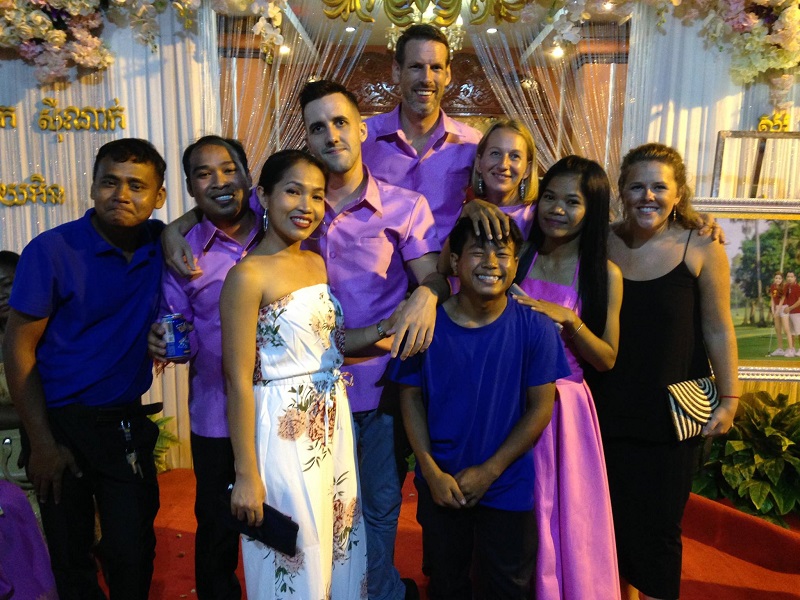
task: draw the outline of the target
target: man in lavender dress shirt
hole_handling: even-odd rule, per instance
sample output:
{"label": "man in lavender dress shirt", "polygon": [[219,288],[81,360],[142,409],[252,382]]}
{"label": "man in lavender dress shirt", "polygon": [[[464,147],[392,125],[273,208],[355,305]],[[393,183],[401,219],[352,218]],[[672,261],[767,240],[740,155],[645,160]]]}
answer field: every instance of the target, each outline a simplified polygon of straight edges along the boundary
{"label": "man in lavender dress shirt", "polygon": [[428,24],[410,26],[398,39],[392,71],[394,83],[400,86],[401,102],[393,111],[367,118],[368,136],[363,146],[364,161],[375,178],[422,193],[429,200],[441,242],[448,236],[462,212],[474,221],[477,236],[479,220],[499,237],[508,234],[508,218],[488,203],[476,201],[465,204],[480,132],[447,116],[440,106],[445,90],[451,79],[450,52],[447,39],[438,28]]}
{"label": "man in lavender dress shirt", "polygon": [[362,144],[367,135],[367,125],[362,121],[355,97],[339,84],[325,80],[308,83],[300,95],[308,147],[313,154],[325,163],[331,172],[326,195],[326,210],[317,249],[325,260],[331,289],[343,306],[346,328],[362,327],[388,316],[405,297],[408,289],[408,270],[421,284],[407,301],[390,351],[389,340],[358,359],[346,359],[344,370],[352,374],[354,384],[348,391],[356,429],[364,516],[367,528],[368,572],[369,599],[374,600],[396,600],[418,597],[413,580],[402,581],[393,565],[394,544],[401,501],[401,492],[394,459],[394,410],[384,389],[384,376],[391,354],[398,354],[403,337],[408,339],[402,351],[404,356],[430,344],[437,302],[449,296],[449,288],[445,279],[435,272],[440,247],[432,213],[424,195],[376,180],[362,163]]}
{"label": "man in lavender dress shirt", "polygon": [[[249,204],[251,183],[245,151],[238,141],[211,135],[201,138],[184,151],[183,162],[188,193],[195,199],[202,218],[185,236],[196,261],[196,269],[192,278],[186,278],[165,267],[163,276],[161,314],[180,313],[195,327],[189,336],[191,345],[189,405],[193,462],[197,485],[196,491],[195,512],[198,523],[195,548],[195,574],[198,599],[241,599],[241,586],[235,573],[238,563],[239,535],[218,518],[220,499],[229,484],[235,480],[234,460],[226,414],[227,401],[224,386],[219,304],[220,292],[228,271],[258,242],[261,223]],[[163,326],[154,323],[149,341],[151,353],[157,358],[164,357]]]}

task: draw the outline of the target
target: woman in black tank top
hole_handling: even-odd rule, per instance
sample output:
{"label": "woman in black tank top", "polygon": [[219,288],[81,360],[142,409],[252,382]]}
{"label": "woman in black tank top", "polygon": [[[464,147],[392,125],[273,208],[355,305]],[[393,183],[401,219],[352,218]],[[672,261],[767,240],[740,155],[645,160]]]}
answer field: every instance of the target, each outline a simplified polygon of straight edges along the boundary
{"label": "woman in black tank top", "polygon": [[618,355],[614,369],[594,377],[594,393],[604,443],[624,598],[637,598],[636,589],[646,598],[674,600],[679,597],[681,561],[680,523],[688,496],[701,438],[678,442],[668,411],[666,385],[708,375],[713,368],[722,403],[702,432],[706,436],[724,434],[731,426],[738,402],[737,350],[730,310],[730,280],[728,259],[721,244],[693,233],[696,213],[692,210],[683,161],[677,151],[659,144],[648,144],[630,151],[623,161],[619,183],[625,218],[609,238],[609,258],[620,266],[624,278]]}

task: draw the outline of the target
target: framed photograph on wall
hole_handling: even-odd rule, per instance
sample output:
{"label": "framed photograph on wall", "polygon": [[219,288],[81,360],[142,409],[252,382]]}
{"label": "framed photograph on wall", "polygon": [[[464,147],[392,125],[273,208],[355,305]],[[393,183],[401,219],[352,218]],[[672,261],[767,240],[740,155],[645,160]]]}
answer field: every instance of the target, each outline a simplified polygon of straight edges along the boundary
{"label": "framed photograph on wall", "polygon": [[[731,268],[731,310],[737,339],[740,377],[744,379],[800,380],[800,313],[795,317],[774,314],[771,293],[800,297],[800,232],[800,220],[787,219],[784,215],[765,215],[742,218],[729,218],[718,215],[717,221],[725,232],[727,252]],[[776,274],[781,274],[777,282]]]}
{"label": "framed photograph on wall", "polygon": [[695,197],[693,204],[697,210],[714,214],[726,235],[726,249],[731,268],[731,307],[738,347],[739,373],[741,379],[800,380],[800,309],[795,309],[796,316],[785,315],[779,301],[787,295],[799,298],[800,258],[800,173],[797,168],[800,151],[800,132],[788,132],[760,126],[759,131],[719,131],[711,184],[711,197]]}

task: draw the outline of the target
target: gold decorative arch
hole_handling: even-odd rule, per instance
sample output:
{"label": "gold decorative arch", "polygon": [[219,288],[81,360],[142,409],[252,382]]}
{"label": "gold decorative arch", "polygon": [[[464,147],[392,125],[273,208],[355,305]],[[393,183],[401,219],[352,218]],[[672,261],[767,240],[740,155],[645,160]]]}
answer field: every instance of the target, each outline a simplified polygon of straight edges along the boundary
{"label": "gold decorative arch", "polygon": [[[477,25],[484,23],[491,15],[497,23],[508,22],[512,23],[519,20],[519,12],[526,4],[526,0],[383,0],[384,11],[391,23],[398,27],[405,28],[413,23],[414,6],[421,15],[432,5],[435,17],[432,24],[444,27],[448,27],[455,23],[462,10],[462,5],[469,5],[470,24]],[[375,0],[322,0],[326,7],[324,12],[327,17],[333,19],[341,18],[346,22],[352,13],[363,22],[375,22],[372,13],[375,7]]]}

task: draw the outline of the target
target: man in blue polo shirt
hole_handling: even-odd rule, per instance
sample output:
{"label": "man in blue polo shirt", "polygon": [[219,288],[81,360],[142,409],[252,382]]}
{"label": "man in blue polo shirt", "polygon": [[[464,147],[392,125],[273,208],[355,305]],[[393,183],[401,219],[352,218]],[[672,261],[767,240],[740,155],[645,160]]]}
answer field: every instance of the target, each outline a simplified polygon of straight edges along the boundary
{"label": "man in blue polo shirt", "polygon": [[147,354],[147,332],[157,313],[162,264],[159,236],[164,224],[149,220],[153,210],[165,204],[164,159],[148,141],[130,138],[113,141],[101,147],[95,159],[91,197],[95,205],[81,218],[38,235],[22,252],[10,300],[11,310],[3,347],[10,393],[27,435],[27,472],[38,496],[60,600],[105,598],[98,584],[92,552],[96,501],[103,536],[97,550],[104,565],[112,599],[146,600],[149,591],[156,543],[153,524],[159,505],[156,472],[152,454],[159,428],[145,416],[152,407],[142,407],[141,396],[152,383],[152,364]]}

